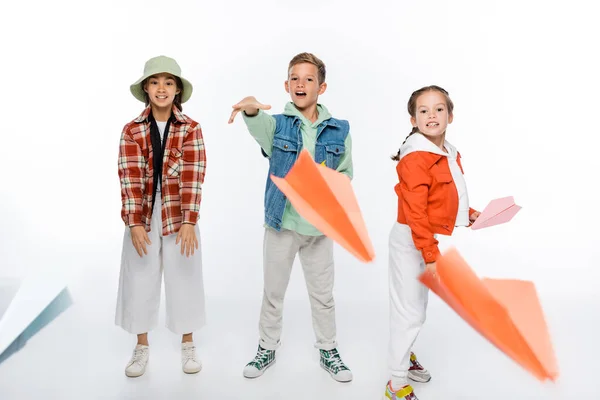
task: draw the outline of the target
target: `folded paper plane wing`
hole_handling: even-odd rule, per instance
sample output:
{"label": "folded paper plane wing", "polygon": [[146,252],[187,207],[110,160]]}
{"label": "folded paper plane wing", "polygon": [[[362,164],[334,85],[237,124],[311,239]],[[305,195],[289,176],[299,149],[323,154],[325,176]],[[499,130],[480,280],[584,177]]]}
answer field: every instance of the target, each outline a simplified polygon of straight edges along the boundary
{"label": "folded paper plane wing", "polygon": [[558,368],[548,330],[534,284],[530,281],[491,279],[479,279],[455,249],[451,249],[437,260],[437,279],[428,272],[421,275],[420,281],[442,299],[462,318],[479,333],[512,359],[540,380],[548,379],[555,380],[558,375]]}
{"label": "folded paper plane wing", "polygon": [[29,339],[54,320],[68,308],[72,305],[72,299],[64,281],[60,278],[53,276],[49,271],[46,275],[32,276],[21,281],[0,279],[0,290],[2,294],[0,298],[0,364],[17,351],[21,350]]}
{"label": "folded paper plane wing", "polygon": [[360,209],[351,185],[349,177],[314,161],[307,150],[303,150],[294,165],[285,177],[270,176],[274,183],[285,195],[300,215],[322,232],[363,262],[369,262],[373,260],[375,255]]}
{"label": "folded paper plane wing", "polygon": [[496,225],[507,223],[520,211],[522,207],[516,205],[512,196],[492,200],[486,207],[470,228],[474,230],[490,227]]}

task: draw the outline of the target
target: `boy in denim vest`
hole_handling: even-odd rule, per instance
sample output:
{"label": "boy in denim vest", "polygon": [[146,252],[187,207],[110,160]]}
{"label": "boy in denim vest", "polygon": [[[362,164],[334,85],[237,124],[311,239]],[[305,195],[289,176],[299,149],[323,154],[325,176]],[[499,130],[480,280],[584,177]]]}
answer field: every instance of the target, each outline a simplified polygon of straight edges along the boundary
{"label": "boy in denim vest", "polygon": [[353,374],[343,362],[337,350],[334,300],[333,295],[334,275],[333,242],[302,217],[269,178],[270,173],[282,178],[288,173],[303,148],[308,150],[316,162],[352,177],[351,140],[348,121],[333,118],[324,105],[318,103],[318,97],[327,89],[325,64],[312,53],[300,53],[290,60],[285,88],[293,100],[286,104],[283,114],[271,116],[263,111],[272,107],[260,103],[253,97],[247,97],[235,105],[228,123],[232,123],[237,113],[243,110],[243,118],[251,134],[261,147],[263,155],[269,159],[269,169],[265,193],[265,229],[263,246],[264,290],[259,326],[260,339],[257,353],[253,360],[245,366],[243,373],[246,378],[256,378],[275,362],[275,351],[279,347],[282,325],[283,302],[295,257],[299,254],[310,299],[314,332],[316,337],[315,347],[320,350],[320,365],[338,382],[350,382]]}

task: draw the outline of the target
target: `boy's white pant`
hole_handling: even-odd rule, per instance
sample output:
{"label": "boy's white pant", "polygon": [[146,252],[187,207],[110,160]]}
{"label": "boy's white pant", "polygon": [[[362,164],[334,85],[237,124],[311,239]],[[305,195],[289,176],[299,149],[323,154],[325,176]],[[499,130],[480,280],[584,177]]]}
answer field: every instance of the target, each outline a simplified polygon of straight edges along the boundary
{"label": "boy's white pant", "polygon": [[302,265],[311,306],[313,327],[316,338],[315,348],[329,350],[337,348],[336,339],[335,306],[333,297],[334,275],[333,241],[325,236],[305,236],[289,230],[276,231],[267,227],[264,234],[263,253],[264,292],[259,324],[260,346],[266,349],[275,350],[279,347],[282,328],[282,320],[284,297],[289,281],[296,254],[298,254]]}
{"label": "boy's white pant", "polygon": [[394,378],[399,381],[407,381],[411,349],[426,319],[426,310],[428,299],[428,289],[418,279],[419,275],[425,270],[425,264],[420,251],[416,249],[409,226],[399,223],[395,223],[391,231],[389,239],[389,279],[390,315],[389,367]]}
{"label": "boy's white pant", "polygon": [[151,230],[148,234],[152,244],[147,246],[148,253],[140,257],[132,244],[130,232],[130,228],[126,227],[124,236],[115,323],[128,332],[135,334],[145,333],[156,327],[160,301],[162,276],[164,271],[166,306],[166,325],[168,329],[177,334],[191,333],[201,328],[205,323],[205,304],[199,227],[194,226],[199,245],[193,256],[181,255],[181,243],[175,244],[177,234],[162,237],[161,204],[161,193],[157,193],[151,224]]}

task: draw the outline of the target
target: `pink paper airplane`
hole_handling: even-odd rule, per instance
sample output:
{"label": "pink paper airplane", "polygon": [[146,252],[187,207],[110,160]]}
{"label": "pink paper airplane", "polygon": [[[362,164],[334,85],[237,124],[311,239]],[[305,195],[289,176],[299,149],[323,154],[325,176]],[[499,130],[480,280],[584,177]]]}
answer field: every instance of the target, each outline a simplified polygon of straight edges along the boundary
{"label": "pink paper airplane", "polygon": [[521,209],[522,207],[516,205],[512,196],[505,197],[493,200],[489,203],[471,227],[474,230],[485,228],[509,222]]}

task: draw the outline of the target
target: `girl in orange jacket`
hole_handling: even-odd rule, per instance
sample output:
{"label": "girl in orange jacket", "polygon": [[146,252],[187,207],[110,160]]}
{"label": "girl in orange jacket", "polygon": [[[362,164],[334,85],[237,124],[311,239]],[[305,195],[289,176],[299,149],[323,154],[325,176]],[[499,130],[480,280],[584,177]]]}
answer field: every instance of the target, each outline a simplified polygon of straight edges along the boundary
{"label": "girl in orange jacket", "polygon": [[447,126],[453,119],[453,104],[445,90],[437,86],[428,86],[413,92],[408,102],[408,111],[413,129],[392,160],[398,161],[397,168],[399,183],[394,187],[398,197],[398,215],[389,237],[390,342],[389,347],[389,363],[391,378],[386,387],[383,400],[418,400],[407,379],[425,383],[431,379],[429,372],[420,365],[411,349],[425,320],[428,290],[417,278],[427,269],[435,274],[436,261],[440,254],[437,235],[451,235],[455,226],[470,226],[480,214],[469,206],[469,200],[459,154],[455,147],[445,140]]}

